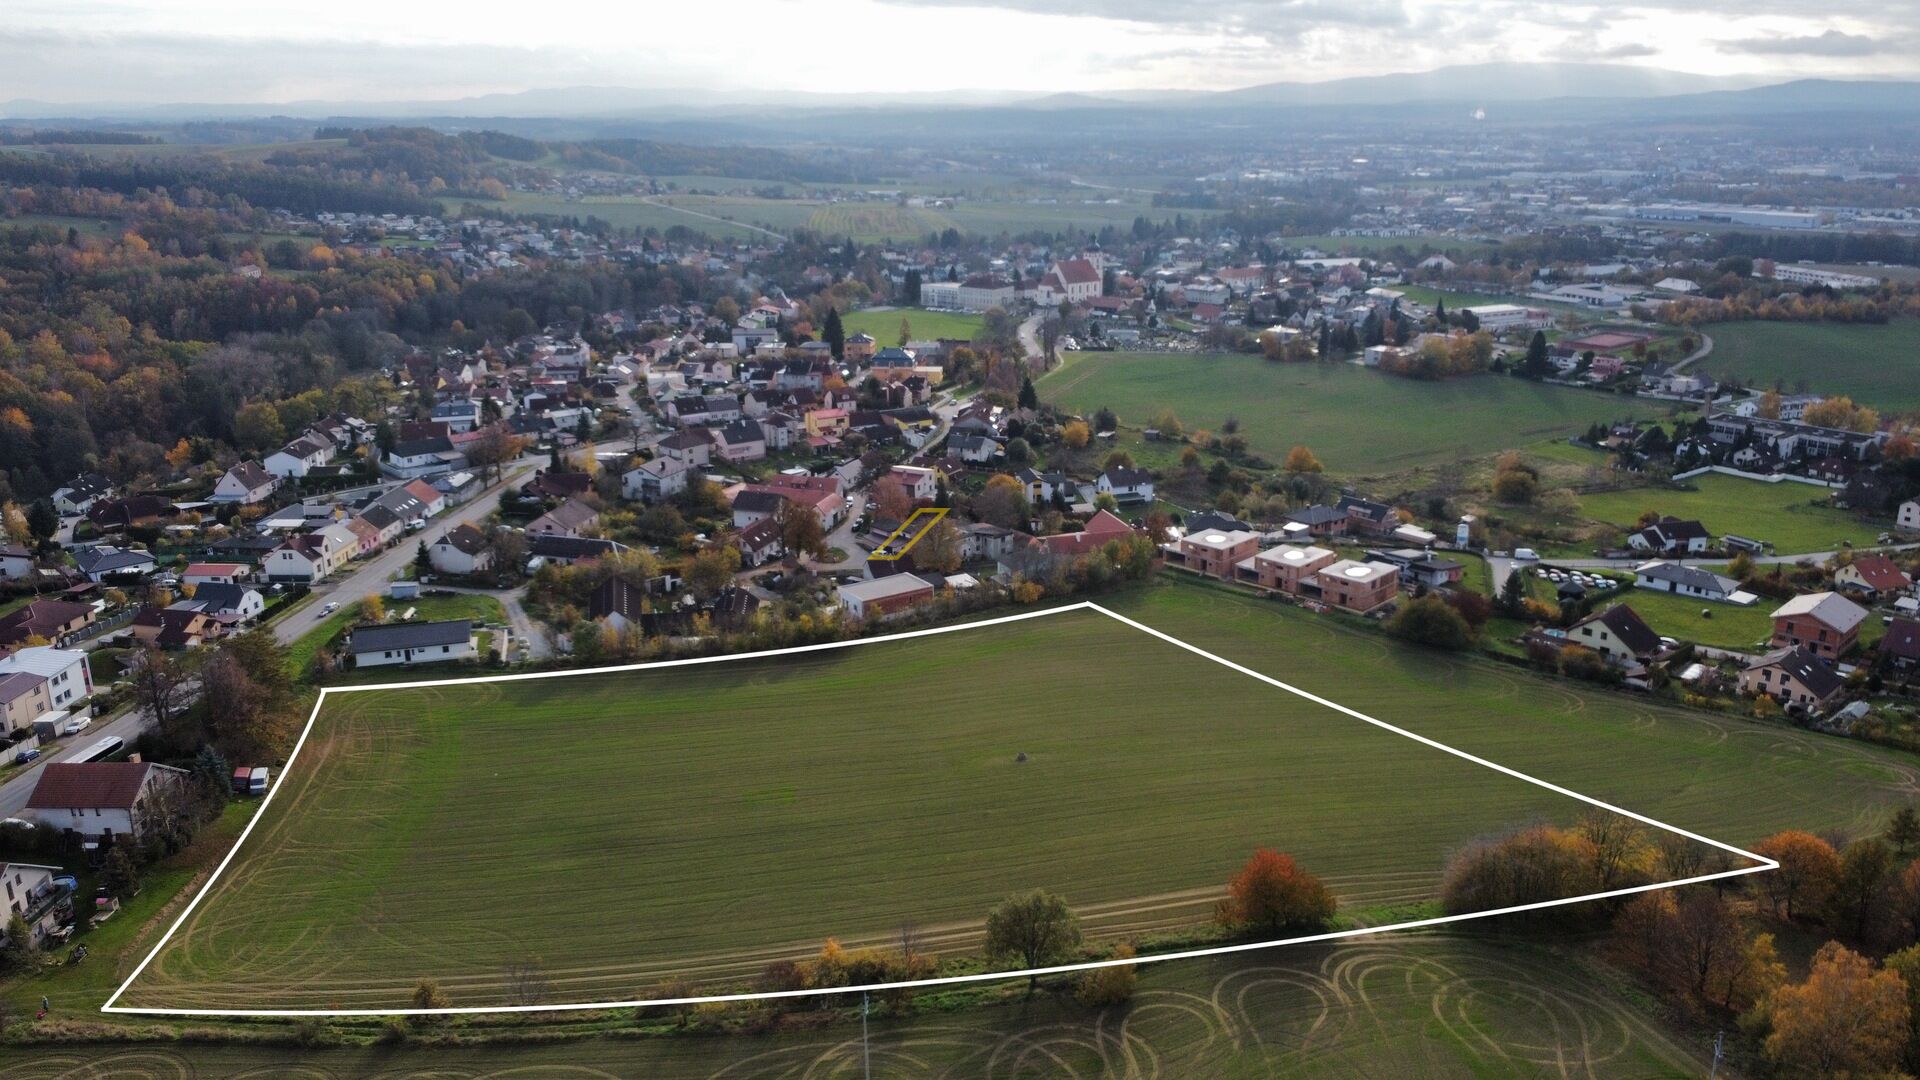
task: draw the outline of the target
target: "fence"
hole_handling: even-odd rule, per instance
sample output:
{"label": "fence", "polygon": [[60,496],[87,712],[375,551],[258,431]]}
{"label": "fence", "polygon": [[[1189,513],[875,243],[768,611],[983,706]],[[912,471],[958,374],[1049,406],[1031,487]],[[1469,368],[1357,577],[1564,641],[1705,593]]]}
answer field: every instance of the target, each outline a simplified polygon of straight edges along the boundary
{"label": "fence", "polygon": [[1749,472],[1722,465],[1710,465],[1680,473],[1673,474],[1672,480],[1684,480],[1709,473],[1717,473],[1772,484],[1783,482],[1795,482],[1830,489],[1842,488],[1846,485],[1793,474],[1780,473],[1762,474]]}

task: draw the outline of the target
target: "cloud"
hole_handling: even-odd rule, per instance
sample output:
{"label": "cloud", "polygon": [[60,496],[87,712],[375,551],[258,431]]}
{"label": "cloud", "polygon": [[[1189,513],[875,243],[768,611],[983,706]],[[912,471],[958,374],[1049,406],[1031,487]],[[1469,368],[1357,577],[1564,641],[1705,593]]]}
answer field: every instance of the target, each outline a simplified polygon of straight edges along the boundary
{"label": "cloud", "polygon": [[1312,30],[1330,28],[1401,29],[1412,23],[1405,0],[1223,0],[1207,4],[1171,4],[1158,0],[882,0],[889,5],[904,7],[996,9],[1030,14],[1083,18],[1096,18],[1197,31],[1252,35],[1273,40],[1292,39]]}
{"label": "cloud", "polygon": [[1591,58],[1607,60],[1645,57],[1658,54],[1660,50],[1654,46],[1644,43],[1625,43],[1597,50],[1590,54]]}
{"label": "cloud", "polygon": [[1815,35],[1754,38],[1717,42],[1720,51],[1761,55],[1799,55],[1833,57],[1853,57],[1870,55],[1892,49],[1893,41],[1828,29],[1823,33]]}

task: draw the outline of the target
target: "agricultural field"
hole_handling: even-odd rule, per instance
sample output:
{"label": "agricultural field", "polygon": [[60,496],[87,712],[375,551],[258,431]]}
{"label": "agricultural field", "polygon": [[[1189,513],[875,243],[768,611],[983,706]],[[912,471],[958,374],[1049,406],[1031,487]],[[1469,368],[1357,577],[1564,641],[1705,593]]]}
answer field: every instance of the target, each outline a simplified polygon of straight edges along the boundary
{"label": "agricultural field", "polygon": [[933,311],[915,308],[856,309],[842,314],[843,328],[848,335],[863,332],[873,336],[878,347],[884,348],[898,343],[902,318],[907,320],[913,339],[971,339],[981,331],[984,321],[981,315],[958,312]]}
{"label": "agricultural field", "polygon": [[851,946],[888,941],[903,922],[918,925],[933,951],[972,951],[985,909],[1009,893],[1038,887],[1067,894],[1096,938],[1205,925],[1227,877],[1257,845],[1289,850],[1325,877],[1350,910],[1430,901],[1448,853],[1473,838],[1536,820],[1571,822],[1585,804],[1435,750],[1226,669],[1097,612],[1074,609],[1020,622],[772,659],[526,681],[457,684],[332,695],[242,851],[122,998],[121,1004],[166,1007],[383,1007],[402,1004],[419,978],[437,978],[455,1004],[506,1004],[505,969],[532,956],[572,1001],[635,998],[669,976],[723,984],[755,976],[769,960],[807,955],[830,935]]}
{"label": "agricultural field", "polygon": [[1348,364],[1279,364],[1246,354],[1080,353],[1036,382],[1041,397],[1082,413],[1109,406],[1130,427],[1150,426],[1161,409],[1172,409],[1187,427],[1219,431],[1225,417],[1236,416],[1252,450],[1277,464],[1293,444],[1309,445],[1333,473],[1348,477],[1397,474],[1582,432],[1593,423],[1665,415],[1665,406],[1629,398],[1490,375],[1445,382],[1423,382],[1394,377]]}
{"label": "agricultural field", "polygon": [[1689,491],[1645,488],[1589,493],[1579,497],[1583,515],[1592,520],[1629,530],[1647,510],[1684,519],[1699,519],[1715,537],[1734,534],[1773,543],[1779,555],[1835,551],[1845,543],[1857,546],[1872,546],[1884,527],[1857,519],[1850,513],[1830,506],[1828,489],[1794,482],[1770,483],[1710,472],[1684,482],[1697,489]]}
{"label": "agricultural field", "polygon": [[[1044,996],[1034,1001],[871,1021],[872,1075],[899,1078],[1131,1077],[1140,1080],[1204,1076],[1236,1080],[1285,1075],[1529,1078],[1566,1069],[1578,1075],[1678,1078],[1703,1076],[1710,1035],[1663,1030],[1605,978],[1569,984],[1581,961],[1545,947],[1460,936],[1427,935],[1145,966],[1129,1007],[1095,1011]],[[388,1080],[431,1080],[452,1075],[484,1080],[540,1075],[644,1076],[673,1080],[859,1076],[863,1065],[856,1023],[843,1010],[837,1026],[774,1036],[591,1038],[535,1043],[296,1049],[287,1045],[113,1045],[40,1048],[0,1067],[0,1080],[43,1080],[130,1075],[236,1080],[294,1073],[315,1080],[377,1075]]]}
{"label": "agricultural field", "polygon": [[1879,325],[1747,321],[1715,324],[1702,328],[1715,344],[1712,352],[1699,367],[1722,379],[1737,380],[1755,387],[1779,387],[1788,392],[1804,391],[1830,395],[1845,395],[1884,412],[1920,410],[1920,319],[1906,318]]}
{"label": "agricultural field", "polygon": [[913,241],[956,225],[943,211],[902,206],[887,202],[840,202],[821,206],[808,217],[806,227],[827,236],[852,236],[857,242],[874,243]]}

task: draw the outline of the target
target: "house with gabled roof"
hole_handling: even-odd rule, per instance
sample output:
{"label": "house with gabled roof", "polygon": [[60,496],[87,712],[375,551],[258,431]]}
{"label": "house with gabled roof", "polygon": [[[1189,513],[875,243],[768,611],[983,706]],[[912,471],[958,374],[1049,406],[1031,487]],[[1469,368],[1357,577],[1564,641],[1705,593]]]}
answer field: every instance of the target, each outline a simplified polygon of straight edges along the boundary
{"label": "house with gabled roof", "polygon": [[97,473],[84,473],[76,476],[51,494],[51,500],[59,512],[69,516],[86,514],[97,501],[111,497],[115,488],[111,481]]}
{"label": "house with gabled roof", "polygon": [[78,570],[92,582],[101,583],[110,579],[145,576],[155,569],[157,562],[148,551],[122,548],[109,545],[74,551],[72,557]]}
{"label": "house with gabled roof", "polygon": [[440,573],[466,575],[486,570],[491,563],[491,551],[485,534],[470,524],[464,523],[440,535],[428,549],[429,563]]}
{"label": "house with gabled roof", "polygon": [[1892,560],[1883,554],[1860,554],[1849,563],[1834,572],[1834,583],[1837,589],[1862,596],[1871,601],[1887,600],[1907,593],[1912,587],[1912,579]]}
{"label": "house with gabled roof", "polygon": [[537,518],[526,527],[528,535],[578,537],[590,530],[599,521],[599,514],[591,505],[577,498],[572,498]]}
{"label": "house with gabled roof", "polygon": [[769,516],[760,519],[740,530],[735,536],[735,545],[740,552],[742,565],[748,567],[757,567],[784,555],[781,524],[776,517]]}
{"label": "house with gabled roof", "polygon": [[226,504],[249,505],[261,502],[268,498],[278,485],[279,479],[258,463],[248,460],[230,467],[215,485],[209,501]]}
{"label": "house with gabled roof", "polygon": [[1752,598],[1740,591],[1739,581],[1697,567],[1663,560],[1651,560],[1635,568],[1636,587],[1713,601],[1736,603],[1751,602]]}
{"label": "house with gabled roof", "polygon": [[435,622],[410,622],[357,627],[351,631],[348,649],[356,668],[450,662],[475,658],[476,651],[472,624],[468,619]]}
{"label": "house with gabled roof", "polygon": [[1798,711],[1812,712],[1824,708],[1839,697],[1845,686],[1845,681],[1830,661],[1803,648],[1788,647],[1775,650],[1749,663],[1741,673],[1739,684],[1742,693],[1769,696]]}
{"label": "house with gabled roof", "polygon": [[336,451],[332,441],[317,432],[308,432],[296,438],[263,460],[262,467],[269,473],[282,479],[302,478],[331,461]]}
{"label": "house with gabled roof", "polygon": [[1649,661],[1662,651],[1663,646],[1659,636],[1628,604],[1620,603],[1575,622],[1567,630],[1567,642],[1594,650],[1617,665],[1628,666]]}
{"label": "house with gabled roof", "polygon": [[1684,520],[1668,516],[1660,519],[1628,535],[1627,542],[1633,550],[1663,555],[1677,555],[1696,554],[1706,551],[1711,546],[1712,534],[1698,520]]}
{"label": "house with gabled roof", "polygon": [[53,762],[44,766],[24,809],[25,817],[58,832],[71,830],[87,840],[110,841],[118,837],[139,841],[167,812],[168,795],[179,790],[191,776],[184,770],[150,762],[109,762],[71,763]]}
{"label": "house with gabled roof", "polygon": [[671,497],[686,490],[692,477],[692,470],[683,462],[674,458],[663,456],[646,462],[625,473],[622,478],[623,496],[628,499],[652,503]]}
{"label": "house with gabled roof", "polygon": [[1834,592],[1820,592],[1796,596],[1774,610],[1772,616],[1774,627],[1771,643],[1775,648],[1803,648],[1817,656],[1836,659],[1852,649],[1857,640],[1860,626],[1869,617],[1866,610]]}
{"label": "house with gabled roof", "polygon": [[1154,497],[1154,480],[1150,471],[1140,468],[1114,466],[1103,471],[1095,480],[1096,493],[1112,495],[1119,503],[1151,502]]}

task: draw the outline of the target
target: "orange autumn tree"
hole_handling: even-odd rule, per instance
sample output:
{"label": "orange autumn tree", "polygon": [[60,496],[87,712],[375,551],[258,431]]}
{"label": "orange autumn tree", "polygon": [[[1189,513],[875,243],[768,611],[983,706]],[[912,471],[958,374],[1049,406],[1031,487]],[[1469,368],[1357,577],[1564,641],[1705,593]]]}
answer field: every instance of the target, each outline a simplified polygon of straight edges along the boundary
{"label": "orange autumn tree", "polygon": [[1890,1075],[1897,1065],[1908,1036],[1910,1012],[1906,983],[1896,971],[1876,970],[1869,959],[1830,941],[1816,953],[1806,983],[1782,986],[1770,997],[1771,1030],[1764,1042],[1764,1051],[1784,1075],[1829,1076]]}
{"label": "orange autumn tree", "polygon": [[1754,852],[1779,863],[1778,869],[1760,876],[1759,883],[1772,905],[1776,915],[1789,919],[1819,912],[1825,905],[1839,879],[1841,863],[1839,856],[1827,842],[1805,831],[1789,830],[1768,837],[1754,845]]}
{"label": "orange autumn tree", "polygon": [[1336,902],[1331,892],[1319,878],[1299,867],[1291,855],[1262,847],[1257,850],[1228,885],[1228,898],[1222,902],[1218,913],[1221,923],[1238,927],[1263,927],[1271,931],[1322,926],[1331,918],[1336,910]]}

